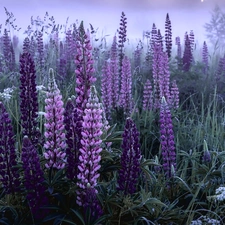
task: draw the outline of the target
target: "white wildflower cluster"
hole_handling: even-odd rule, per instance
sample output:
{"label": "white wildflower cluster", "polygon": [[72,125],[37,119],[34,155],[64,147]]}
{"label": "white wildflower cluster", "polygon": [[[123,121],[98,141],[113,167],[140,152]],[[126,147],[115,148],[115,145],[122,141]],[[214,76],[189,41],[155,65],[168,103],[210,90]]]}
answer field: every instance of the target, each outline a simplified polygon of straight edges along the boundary
{"label": "white wildflower cluster", "polygon": [[13,90],[14,92],[14,87],[10,88],[7,88],[2,91],[4,92],[0,92],[0,98],[4,99],[5,100],[10,100],[12,96]]}
{"label": "white wildflower cluster", "polygon": [[219,225],[221,224],[218,220],[209,218],[210,217],[204,216],[199,217],[197,220],[193,220],[190,225]]}
{"label": "white wildflower cluster", "polygon": [[215,196],[217,201],[221,202],[225,200],[225,187],[220,187],[216,189],[216,195]]}

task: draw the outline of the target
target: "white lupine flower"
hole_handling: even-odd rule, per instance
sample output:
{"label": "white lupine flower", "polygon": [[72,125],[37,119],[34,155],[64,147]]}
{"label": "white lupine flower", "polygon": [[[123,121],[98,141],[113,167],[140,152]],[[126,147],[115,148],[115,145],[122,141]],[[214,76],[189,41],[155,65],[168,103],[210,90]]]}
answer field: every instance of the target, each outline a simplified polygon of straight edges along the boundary
{"label": "white lupine flower", "polygon": [[205,224],[210,225],[219,225],[221,224],[218,220],[209,218],[210,217],[204,216],[199,217],[197,220],[193,220],[190,225],[207,225]]}

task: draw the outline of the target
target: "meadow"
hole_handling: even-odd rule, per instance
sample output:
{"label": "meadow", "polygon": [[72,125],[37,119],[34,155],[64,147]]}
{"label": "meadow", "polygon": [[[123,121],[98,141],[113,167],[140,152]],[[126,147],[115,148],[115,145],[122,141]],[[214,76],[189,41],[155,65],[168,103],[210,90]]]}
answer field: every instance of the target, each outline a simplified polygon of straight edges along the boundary
{"label": "meadow", "polygon": [[[165,30],[157,29],[157,24],[152,24],[152,30],[144,32],[138,43],[130,42],[126,32],[130,24],[125,12],[118,16],[118,30],[115,36],[100,36],[94,26],[85,21],[61,25],[56,23],[53,17],[46,12],[44,19],[32,18],[26,30],[22,31],[16,24],[13,14],[5,9],[7,19],[0,29],[0,189],[0,224],[11,225],[43,225],[47,224],[60,225],[176,225],[224,224],[225,176],[225,59],[223,46],[216,42],[213,47],[208,47],[207,41],[197,44],[194,31],[184,31],[184,37],[173,37],[173,23],[170,19],[169,14],[165,15]],[[20,40],[16,33],[23,33],[26,37]]]}

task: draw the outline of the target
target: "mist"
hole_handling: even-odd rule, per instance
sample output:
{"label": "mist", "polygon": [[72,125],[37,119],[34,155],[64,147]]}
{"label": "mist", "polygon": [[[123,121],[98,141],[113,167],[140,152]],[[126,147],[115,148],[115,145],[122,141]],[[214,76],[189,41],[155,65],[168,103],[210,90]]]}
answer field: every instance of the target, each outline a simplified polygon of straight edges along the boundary
{"label": "mist", "polygon": [[107,35],[108,40],[111,41],[119,26],[121,12],[124,11],[128,22],[127,32],[128,38],[132,41],[142,39],[143,31],[151,30],[153,22],[155,23],[157,28],[161,30],[162,35],[164,34],[164,30],[166,14],[169,13],[172,26],[173,38],[174,40],[176,36],[184,37],[185,32],[189,32],[193,30],[197,41],[202,44],[205,39],[207,41],[203,25],[211,20],[211,12],[217,3],[221,8],[225,8],[225,0],[195,0],[124,0],[53,0],[48,0],[40,2],[40,0],[22,0],[18,1],[12,0],[0,0],[1,5],[0,12],[0,24],[4,25],[7,18],[4,8],[5,6],[8,11],[13,13],[16,20],[14,23],[18,26],[22,28],[18,35],[15,31],[15,34],[20,36],[30,23],[31,16],[36,19],[38,15],[42,20],[46,12],[48,12],[50,16],[54,16],[56,24],[65,24],[68,17],[69,17],[68,25],[74,23],[76,20],[81,21],[83,20],[86,27],[91,23],[94,28],[98,28],[99,32],[98,35],[101,36]]}

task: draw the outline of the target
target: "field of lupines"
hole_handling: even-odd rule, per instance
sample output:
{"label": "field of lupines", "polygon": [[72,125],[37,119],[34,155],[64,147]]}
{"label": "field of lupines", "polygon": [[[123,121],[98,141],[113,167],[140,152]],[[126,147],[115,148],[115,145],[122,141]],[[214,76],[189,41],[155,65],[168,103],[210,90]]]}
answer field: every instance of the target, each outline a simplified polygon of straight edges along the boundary
{"label": "field of lupines", "polygon": [[14,15],[6,10],[6,28],[1,27],[0,46],[0,224],[13,225],[44,224],[61,225],[101,225],[204,224],[224,224],[225,182],[225,82],[225,57],[219,51],[209,52],[206,41],[200,46],[196,46],[194,32],[184,33],[184,40],[180,37],[173,37],[171,21],[167,13],[165,20],[165,30],[157,30],[157,24],[152,24],[152,30],[144,33],[143,39],[137,43],[135,47],[128,42],[127,31],[129,27],[125,13],[118,17],[118,33],[113,37],[97,37],[96,31],[91,24],[89,30],[84,28],[84,23],[68,25],[57,25],[53,17],[45,14],[44,20],[31,18],[31,23],[25,33],[27,37],[22,41],[12,32],[19,29],[14,23]]}

